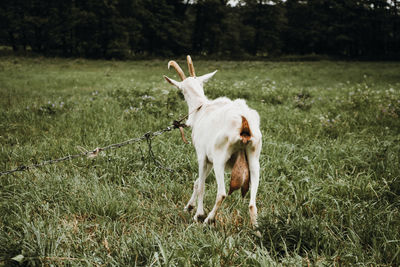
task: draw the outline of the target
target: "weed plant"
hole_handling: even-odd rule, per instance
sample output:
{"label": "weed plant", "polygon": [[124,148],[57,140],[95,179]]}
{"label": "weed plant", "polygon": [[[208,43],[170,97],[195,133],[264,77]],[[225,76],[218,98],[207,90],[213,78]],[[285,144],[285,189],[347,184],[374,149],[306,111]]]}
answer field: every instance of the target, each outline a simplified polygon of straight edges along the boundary
{"label": "weed plant", "polygon": [[[248,211],[248,196],[243,200],[237,192],[226,199],[213,226],[205,226],[192,222],[193,214],[185,213],[183,207],[190,197],[197,172],[196,158],[193,147],[182,142],[178,131],[169,132],[152,140],[153,152],[162,165],[174,169],[173,173],[158,168],[150,157],[146,141],[99,155],[92,159],[84,158],[0,177],[0,265],[124,266],[128,265],[149,266],[282,266],[325,265],[400,266],[400,63],[340,62],[244,62],[194,61],[199,75],[218,69],[218,73],[205,87],[206,96],[214,97],[246,98],[248,105],[260,112],[263,137],[260,185],[257,200],[261,238],[256,236],[250,226]],[[162,74],[176,76],[166,68],[167,60],[125,62],[35,58],[1,57],[0,62],[0,167],[1,171],[115,143],[163,128],[186,114],[186,106],[180,93],[163,81]],[[215,180],[213,174],[207,179],[205,202],[207,212],[213,207],[216,190]]]}

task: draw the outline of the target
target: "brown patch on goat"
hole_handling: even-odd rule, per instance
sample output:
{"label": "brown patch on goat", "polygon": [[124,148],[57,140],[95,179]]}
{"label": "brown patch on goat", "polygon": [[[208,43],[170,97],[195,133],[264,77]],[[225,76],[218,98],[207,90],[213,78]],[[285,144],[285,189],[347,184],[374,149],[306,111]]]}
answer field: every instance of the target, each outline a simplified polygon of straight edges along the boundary
{"label": "brown patch on goat", "polygon": [[240,137],[242,140],[243,144],[247,144],[247,142],[251,139],[252,135],[248,122],[246,118],[242,116],[242,125],[240,131]]}
{"label": "brown patch on goat", "polygon": [[254,212],[254,208],[255,208],[252,204],[249,208],[251,212]]}

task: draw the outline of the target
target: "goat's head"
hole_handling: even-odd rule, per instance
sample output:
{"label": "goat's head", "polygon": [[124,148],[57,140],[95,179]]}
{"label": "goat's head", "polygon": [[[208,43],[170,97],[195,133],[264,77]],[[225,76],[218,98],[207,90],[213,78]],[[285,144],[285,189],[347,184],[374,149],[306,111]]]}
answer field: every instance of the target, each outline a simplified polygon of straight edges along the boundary
{"label": "goat's head", "polygon": [[204,92],[203,87],[204,83],[208,81],[217,71],[203,75],[199,77],[196,77],[194,68],[192,60],[188,54],[187,60],[190,77],[186,77],[184,73],[178,64],[174,61],[168,61],[168,70],[172,66],[176,70],[182,81],[180,82],[172,79],[164,75],[166,81],[180,89],[186,98],[187,96],[192,95],[204,97]]}

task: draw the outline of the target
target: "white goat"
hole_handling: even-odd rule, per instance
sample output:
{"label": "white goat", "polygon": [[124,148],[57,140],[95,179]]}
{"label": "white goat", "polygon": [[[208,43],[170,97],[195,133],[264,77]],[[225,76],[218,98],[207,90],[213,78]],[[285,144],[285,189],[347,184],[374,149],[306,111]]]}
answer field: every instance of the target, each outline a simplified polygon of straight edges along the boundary
{"label": "white goat", "polygon": [[257,217],[256,196],[259,183],[259,173],[260,169],[259,158],[262,144],[259,126],[260,121],[258,113],[248,107],[244,100],[240,99],[233,101],[225,97],[210,100],[204,95],[203,84],[214,75],[216,71],[202,76],[196,77],[191,57],[187,56],[190,77],[186,78],[182,70],[175,61],[170,61],[167,67],[173,66],[183,81],[179,82],[164,76],[167,81],[181,90],[187,103],[189,111],[187,125],[192,127],[192,141],[196,150],[199,168],[199,176],[194,185],[193,194],[184,209],[190,211],[197,202],[197,210],[193,220],[197,222],[205,217],[203,205],[206,178],[213,165],[218,188],[215,205],[203,223],[209,223],[214,221],[216,213],[226,196],[224,180],[224,169],[232,169],[229,195],[235,190],[241,188],[243,198],[251,185],[249,207],[250,219],[253,226],[257,226]]}

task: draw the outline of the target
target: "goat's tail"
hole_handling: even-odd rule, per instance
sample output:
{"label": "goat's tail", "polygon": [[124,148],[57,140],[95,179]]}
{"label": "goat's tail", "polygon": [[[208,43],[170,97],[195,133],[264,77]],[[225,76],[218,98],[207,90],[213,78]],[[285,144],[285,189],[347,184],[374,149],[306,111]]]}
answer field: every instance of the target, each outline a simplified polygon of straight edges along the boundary
{"label": "goat's tail", "polygon": [[242,125],[240,131],[240,137],[243,143],[243,144],[247,144],[247,143],[251,138],[252,134],[247,120],[246,118],[242,116]]}
{"label": "goat's tail", "polygon": [[[231,177],[229,195],[234,191],[241,188],[242,197],[244,197],[249,189],[250,178],[250,174],[248,162],[246,154],[245,149],[243,149],[239,151],[238,150],[231,174]],[[240,131],[240,137],[243,144],[247,144],[250,139],[252,135],[248,122],[246,118],[242,116],[242,125]]]}

